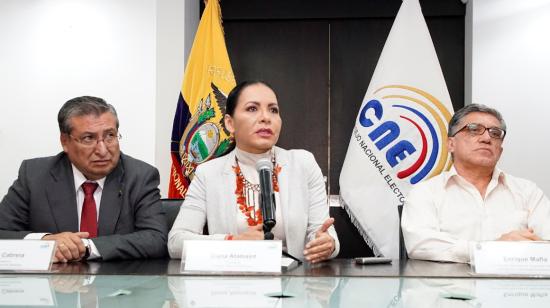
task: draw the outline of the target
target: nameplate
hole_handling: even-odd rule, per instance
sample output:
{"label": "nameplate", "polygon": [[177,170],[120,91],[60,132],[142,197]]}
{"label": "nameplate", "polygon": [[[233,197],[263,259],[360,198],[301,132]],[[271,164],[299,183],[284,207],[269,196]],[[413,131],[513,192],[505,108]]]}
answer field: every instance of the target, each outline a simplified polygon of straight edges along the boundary
{"label": "nameplate", "polygon": [[550,276],[550,242],[522,242],[500,241],[489,241],[487,242],[478,242],[473,244],[470,250],[471,258],[475,273],[480,274],[513,275],[544,276]]}
{"label": "nameplate", "polygon": [[31,240],[0,240],[0,270],[5,271],[48,271],[50,268],[55,246],[55,241]]}
{"label": "nameplate", "polygon": [[51,286],[49,278],[41,277],[0,277],[0,306],[55,306],[56,302],[53,290]]}
{"label": "nameplate", "polygon": [[184,242],[185,259],[182,267],[184,272],[246,272],[269,273],[281,273],[281,259],[282,245],[281,241],[260,241],[196,240],[188,240]]}

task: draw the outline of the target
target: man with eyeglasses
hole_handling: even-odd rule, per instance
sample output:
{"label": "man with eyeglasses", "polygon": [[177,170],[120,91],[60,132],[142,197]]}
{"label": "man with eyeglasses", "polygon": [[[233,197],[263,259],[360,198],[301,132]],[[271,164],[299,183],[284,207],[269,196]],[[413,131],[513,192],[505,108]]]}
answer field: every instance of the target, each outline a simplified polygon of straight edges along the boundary
{"label": "man with eyeglasses", "polygon": [[533,241],[550,238],[550,202],[543,192],[533,182],[510,175],[495,167],[503,150],[502,146],[506,132],[506,126],[500,112],[484,105],[470,104],[456,112],[450,120],[447,144],[453,159],[453,165],[450,170],[414,186],[407,196],[402,218],[402,230],[409,258],[439,261],[462,262],[469,262],[469,246],[472,241],[492,240],[515,241]]}
{"label": "man with eyeglasses", "polygon": [[113,106],[98,97],[84,96],[68,100],[58,112],[58,122],[60,130],[60,139],[63,151],[55,156],[24,160],[20,168],[19,176],[0,203],[0,239],[39,239],[56,241],[55,262],[65,262],[87,259],[100,259],[104,260],[161,257],[166,255],[167,228],[160,201],[159,184],[159,174],[156,168],[120,152],[119,140],[121,136],[118,131],[119,125],[117,114]]}

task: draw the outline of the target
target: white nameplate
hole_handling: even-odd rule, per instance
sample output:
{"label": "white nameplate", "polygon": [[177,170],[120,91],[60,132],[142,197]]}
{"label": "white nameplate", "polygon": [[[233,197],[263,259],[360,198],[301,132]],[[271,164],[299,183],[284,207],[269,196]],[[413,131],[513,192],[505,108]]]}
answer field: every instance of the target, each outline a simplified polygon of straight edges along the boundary
{"label": "white nameplate", "polygon": [[281,263],[282,241],[244,241],[214,240],[188,240],[184,242],[185,259],[182,267],[184,271],[215,272],[258,272],[281,273]]}
{"label": "white nameplate", "polygon": [[0,270],[17,271],[48,271],[50,268],[55,246],[55,241],[33,240],[0,240]]}
{"label": "white nameplate", "polygon": [[0,277],[0,306],[55,306],[55,298],[54,293],[51,287],[49,278],[41,277]]}
{"label": "white nameplate", "polygon": [[486,242],[478,242],[473,244],[470,250],[471,258],[475,273],[480,274],[515,275],[544,276],[550,275],[550,242],[541,242],[491,241]]}

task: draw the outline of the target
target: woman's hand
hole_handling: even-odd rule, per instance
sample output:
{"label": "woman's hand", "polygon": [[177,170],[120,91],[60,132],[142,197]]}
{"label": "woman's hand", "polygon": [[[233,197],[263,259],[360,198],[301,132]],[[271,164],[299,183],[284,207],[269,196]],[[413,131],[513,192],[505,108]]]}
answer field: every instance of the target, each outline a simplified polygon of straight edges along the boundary
{"label": "woman's hand", "polygon": [[263,224],[259,224],[259,225],[249,227],[248,230],[240,234],[234,236],[232,240],[264,240]]}
{"label": "woman's hand", "polygon": [[334,223],[334,219],[329,217],[323,224],[317,232],[316,231],[315,239],[307,243],[304,251],[304,255],[307,261],[312,263],[316,263],[320,262],[329,258],[334,251],[335,247],[335,242],[331,235],[327,231],[330,226]]}

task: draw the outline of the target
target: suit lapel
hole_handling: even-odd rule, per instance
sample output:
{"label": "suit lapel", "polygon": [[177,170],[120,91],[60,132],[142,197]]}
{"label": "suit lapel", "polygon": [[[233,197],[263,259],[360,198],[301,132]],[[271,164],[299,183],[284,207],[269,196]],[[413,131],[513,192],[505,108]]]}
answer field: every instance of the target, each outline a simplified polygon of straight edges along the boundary
{"label": "suit lapel", "polygon": [[278,147],[275,147],[276,164],[282,168],[277,178],[279,186],[279,196],[281,204],[275,204],[281,207],[281,212],[283,217],[285,232],[287,246],[294,241],[289,241],[288,239],[291,235],[292,230],[290,230],[291,225],[289,203],[289,176],[288,163],[289,159],[287,151]]}
{"label": "suit lapel", "polygon": [[107,176],[103,190],[101,200],[98,224],[98,236],[115,234],[115,228],[121,211],[124,192],[124,186],[123,179],[124,175],[123,160],[123,154],[121,153],[119,162],[116,168]]}
{"label": "suit lapel", "polygon": [[[223,180],[222,182],[223,188],[219,192],[219,205],[224,208],[224,219],[222,223],[227,225],[221,230],[231,230],[231,234],[237,234],[237,216],[236,206],[237,208],[235,191],[236,189],[236,178],[233,167],[235,164],[235,150],[234,150],[228,154],[227,154],[225,163],[222,170],[222,176]],[[228,195],[230,199],[226,199]]]}
{"label": "suit lapel", "polygon": [[57,232],[66,232],[64,231],[78,232],[79,228],[78,223],[78,213],[76,201],[76,194],[73,174],[71,165],[68,159],[64,153],[58,155],[59,157],[57,162],[50,171],[51,176],[46,184],[46,193],[51,212],[57,228]]}

